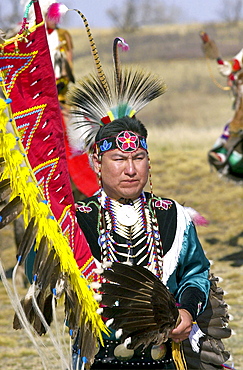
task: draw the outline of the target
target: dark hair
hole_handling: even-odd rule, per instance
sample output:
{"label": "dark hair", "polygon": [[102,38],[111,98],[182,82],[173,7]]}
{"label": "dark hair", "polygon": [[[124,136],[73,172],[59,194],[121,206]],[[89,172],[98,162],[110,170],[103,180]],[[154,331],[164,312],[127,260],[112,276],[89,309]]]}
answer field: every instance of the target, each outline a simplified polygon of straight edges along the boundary
{"label": "dark hair", "polygon": [[125,116],[125,117],[117,119],[101,127],[96,135],[95,140],[95,142],[99,141],[102,139],[109,137],[113,137],[117,136],[120,132],[125,131],[131,131],[137,134],[146,138],[148,134],[146,129],[142,122],[135,118],[131,118],[127,116]]}

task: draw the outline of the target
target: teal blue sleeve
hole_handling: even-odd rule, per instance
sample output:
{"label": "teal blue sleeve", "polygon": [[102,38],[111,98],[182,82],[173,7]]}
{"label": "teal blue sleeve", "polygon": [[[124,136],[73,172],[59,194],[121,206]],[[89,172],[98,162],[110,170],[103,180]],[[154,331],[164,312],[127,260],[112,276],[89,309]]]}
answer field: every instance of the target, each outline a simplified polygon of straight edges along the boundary
{"label": "teal blue sleeve", "polygon": [[170,290],[174,295],[179,304],[182,293],[189,287],[197,288],[205,294],[206,300],[200,311],[203,311],[206,305],[210,287],[210,283],[208,277],[210,265],[209,261],[206,257],[199,240],[197,236],[196,230],[194,224],[190,223],[184,233],[183,243],[179,257],[177,268],[174,272],[170,277],[168,281],[168,286]]}

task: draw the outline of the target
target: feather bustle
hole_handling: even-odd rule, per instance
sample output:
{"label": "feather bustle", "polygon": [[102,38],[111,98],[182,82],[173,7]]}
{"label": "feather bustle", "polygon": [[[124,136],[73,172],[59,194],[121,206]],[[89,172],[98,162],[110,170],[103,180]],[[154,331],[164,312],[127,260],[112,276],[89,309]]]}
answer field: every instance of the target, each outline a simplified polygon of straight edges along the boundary
{"label": "feather bustle", "polygon": [[196,368],[200,370],[215,370],[229,359],[230,355],[228,351],[226,351],[222,340],[231,336],[231,329],[227,327],[229,319],[228,311],[228,307],[224,299],[224,294],[223,289],[217,286],[218,279],[212,274],[210,274],[209,279],[211,282],[211,287],[207,306],[203,313],[199,315],[197,321],[198,325],[206,335],[200,338],[200,344],[199,353],[193,352],[189,340],[183,341],[183,348],[186,360],[188,366],[188,370],[192,370]]}

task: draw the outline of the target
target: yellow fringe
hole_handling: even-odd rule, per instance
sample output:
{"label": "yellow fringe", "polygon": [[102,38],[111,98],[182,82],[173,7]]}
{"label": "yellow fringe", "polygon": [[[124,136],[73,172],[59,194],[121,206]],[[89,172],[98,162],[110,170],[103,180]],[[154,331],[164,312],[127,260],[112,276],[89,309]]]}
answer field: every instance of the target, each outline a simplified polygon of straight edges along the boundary
{"label": "yellow fringe", "polygon": [[[0,181],[7,178],[10,178],[12,192],[10,200],[19,195],[24,205],[22,213],[26,227],[31,218],[35,216],[38,227],[38,231],[36,239],[37,250],[42,236],[46,236],[49,243],[49,248],[53,247],[59,257],[62,271],[67,272],[70,277],[71,284],[77,295],[82,308],[83,316],[80,320],[84,319],[91,324],[94,335],[102,341],[102,332],[108,332],[100,316],[96,312],[98,305],[93,296],[93,292],[89,285],[89,283],[82,274],[77,265],[67,239],[62,232],[61,226],[55,218],[49,206],[46,204],[44,195],[36,179],[29,162],[20,138],[10,106],[3,99],[0,99],[0,157],[4,157],[6,164],[3,172],[0,176]],[[11,124],[14,134],[6,130],[7,123]],[[8,115],[4,112],[8,111]]]}
{"label": "yellow fringe", "polygon": [[172,354],[173,360],[176,366],[176,369],[179,370],[187,370],[187,366],[183,351],[181,347],[181,343],[175,343],[173,340],[172,343]]}

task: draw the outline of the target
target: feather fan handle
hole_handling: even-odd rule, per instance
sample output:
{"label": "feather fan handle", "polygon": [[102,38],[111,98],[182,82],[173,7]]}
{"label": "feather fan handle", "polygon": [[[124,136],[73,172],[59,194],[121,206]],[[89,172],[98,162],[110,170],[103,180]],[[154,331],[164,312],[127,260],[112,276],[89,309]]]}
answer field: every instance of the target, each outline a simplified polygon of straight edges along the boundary
{"label": "feather fan handle", "polygon": [[176,369],[179,370],[186,370],[188,369],[186,361],[184,355],[183,350],[181,346],[181,343],[176,343],[172,341],[172,354],[173,360],[176,366]]}
{"label": "feather fan handle", "polygon": [[57,3],[53,3],[49,8],[47,13],[47,17],[51,20],[52,20],[58,23],[60,20],[61,16],[65,14],[68,11],[73,10],[77,12],[83,20],[86,30],[91,48],[92,53],[96,67],[99,78],[104,89],[107,93],[108,94],[110,94],[109,87],[107,83],[106,77],[103,70],[100,60],[97,48],[94,40],[87,20],[83,13],[80,10],[76,9],[71,9],[67,8],[64,4]]}
{"label": "feather fan handle", "polygon": [[116,82],[117,93],[119,94],[121,87],[121,72],[119,59],[118,52],[118,47],[121,47],[123,51],[126,51],[130,49],[129,46],[124,39],[120,37],[116,37],[114,40],[113,45],[113,58],[115,70]]}

